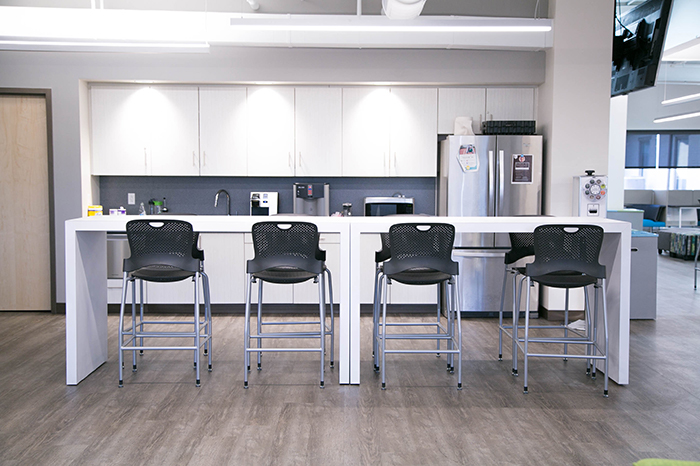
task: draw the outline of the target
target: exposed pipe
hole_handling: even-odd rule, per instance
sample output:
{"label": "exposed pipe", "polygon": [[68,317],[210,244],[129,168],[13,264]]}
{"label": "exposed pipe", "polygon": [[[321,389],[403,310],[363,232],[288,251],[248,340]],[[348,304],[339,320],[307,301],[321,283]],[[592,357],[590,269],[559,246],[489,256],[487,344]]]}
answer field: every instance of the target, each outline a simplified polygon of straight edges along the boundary
{"label": "exposed pipe", "polygon": [[357,16],[361,16],[362,14],[362,0],[357,0]]}
{"label": "exposed pipe", "polygon": [[250,7],[253,11],[257,11],[258,10],[260,6],[257,0],[246,0]]}

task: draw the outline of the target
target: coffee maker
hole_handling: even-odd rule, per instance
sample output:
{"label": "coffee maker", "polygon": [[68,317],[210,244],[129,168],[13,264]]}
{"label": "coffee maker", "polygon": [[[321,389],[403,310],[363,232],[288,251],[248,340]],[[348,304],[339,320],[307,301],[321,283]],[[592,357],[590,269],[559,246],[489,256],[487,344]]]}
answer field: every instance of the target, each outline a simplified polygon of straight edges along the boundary
{"label": "coffee maker", "polygon": [[317,216],[329,216],[329,183],[313,183],[309,184],[299,183],[293,183],[294,214],[301,214]]}
{"label": "coffee maker", "polygon": [[278,192],[250,192],[250,215],[276,215],[278,212]]}

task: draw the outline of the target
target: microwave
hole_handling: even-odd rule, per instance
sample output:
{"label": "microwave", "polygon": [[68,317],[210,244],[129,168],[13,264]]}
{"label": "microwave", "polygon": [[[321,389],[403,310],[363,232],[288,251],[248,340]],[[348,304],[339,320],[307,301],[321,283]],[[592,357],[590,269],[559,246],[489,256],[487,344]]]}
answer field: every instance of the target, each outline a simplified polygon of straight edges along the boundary
{"label": "microwave", "polygon": [[380,216],[400,214],[414,214],[414,198],[404,197],[364,197],[364,216]]}

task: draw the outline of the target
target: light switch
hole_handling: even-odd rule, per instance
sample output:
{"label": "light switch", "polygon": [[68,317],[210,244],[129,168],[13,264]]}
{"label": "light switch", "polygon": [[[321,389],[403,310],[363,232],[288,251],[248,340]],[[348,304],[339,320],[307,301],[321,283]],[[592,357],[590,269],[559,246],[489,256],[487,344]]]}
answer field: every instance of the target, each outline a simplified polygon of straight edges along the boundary
{"label": "light switch", "polygon": [[128,200],[127,204],[130,205],[135,205],[135,193],[128,193]]}

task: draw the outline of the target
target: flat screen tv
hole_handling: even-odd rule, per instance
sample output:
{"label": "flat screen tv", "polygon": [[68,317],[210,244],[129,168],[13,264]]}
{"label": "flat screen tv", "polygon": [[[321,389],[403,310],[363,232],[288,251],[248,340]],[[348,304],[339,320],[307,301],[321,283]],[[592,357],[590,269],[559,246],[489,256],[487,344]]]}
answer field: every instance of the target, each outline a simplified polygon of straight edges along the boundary
{"label": "flat screen tv", "polygon": [[620,16],[616,12],[615,29],[613,41],[611,96],[622,95],[638,90],[654,86],[656,81],[670,15],[672,0],[649,0]]}

